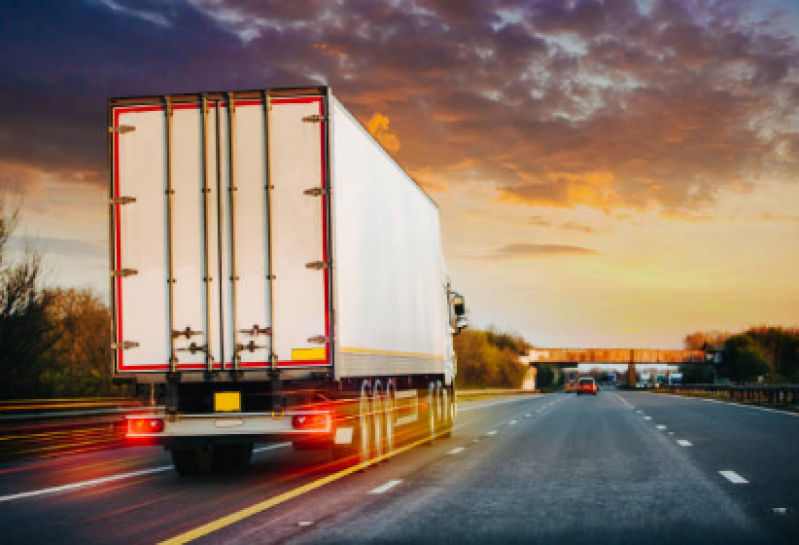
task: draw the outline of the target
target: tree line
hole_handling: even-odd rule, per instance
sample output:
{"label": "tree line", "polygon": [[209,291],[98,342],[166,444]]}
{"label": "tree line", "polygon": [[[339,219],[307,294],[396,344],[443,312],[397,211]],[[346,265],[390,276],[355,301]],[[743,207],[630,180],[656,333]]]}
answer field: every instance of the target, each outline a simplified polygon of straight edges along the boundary
{"label": "tree line", "polygon": [[110,311],[100,296],[89,290],[42,287],[43,264],[41,255],[29,249],[19,254],[9,253],[9,242],[18,225],[18,209],[9,212],[4,196],[0,196],[0,374],[0,400],[18,399],[128,395],[127,388],[112,385],[110,342]]}
{"label": "tree line", "polygon": [[714,371],[721,379],[728,379],[734,383],[743,383],[756,382],[760,380],[774,384],[783,383],[799,383],[799,328],[762,325],[749,328],[742,332],[734,334],[720,331],[696,332],[685,337],[685,349],[723,350],[723,362],[712,368],[708,366],[683,366],[683,382],[698,383],[712,381]]}

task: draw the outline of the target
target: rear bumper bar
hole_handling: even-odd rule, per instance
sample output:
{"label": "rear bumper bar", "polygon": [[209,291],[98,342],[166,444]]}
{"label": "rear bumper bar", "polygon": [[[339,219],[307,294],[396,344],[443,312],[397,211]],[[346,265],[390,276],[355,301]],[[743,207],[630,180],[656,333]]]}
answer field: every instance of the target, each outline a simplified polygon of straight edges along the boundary
{"label": "rear bumper bar", "polygon": [[[159,414],[126,416],[127,420],[147,418],[160,419],[164,421],[163,431],[155,433],[132,433],[126,425],[126,439],[147,439],[152,440],[195,437],[268,436],[272,439],[279,438],[299,438],[311,436],[330,436],[333,430],[332,415],[326,411],[287,411],[281,414],[263,413],[223,413],[167,415]],[[296,420],[306,419],[320,416],[325,417],[325,425],[305,428],[297,425]]]}

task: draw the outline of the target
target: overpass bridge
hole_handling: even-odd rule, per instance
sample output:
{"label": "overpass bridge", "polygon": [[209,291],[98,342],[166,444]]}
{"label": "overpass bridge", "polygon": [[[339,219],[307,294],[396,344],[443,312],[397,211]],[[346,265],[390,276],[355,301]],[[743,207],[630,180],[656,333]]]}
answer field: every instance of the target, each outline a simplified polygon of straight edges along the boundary
{"label": "overpass bridge", "polygon": [[669,364],[673,365],[690,364],[717,364],[722,362],[722,352],[715,350],[680,350],[658,349],[609,348],[586,348],[582,349],[564,348],[534,348],[529,350],[528,355],[520,357],[520,363],[531,366],[530,377],[525,377],[525,385],[529,386],[532,379],[532,389],[535,389],[535,376],[538,364],[546,364],[560,366],[573,366],[581,363],[601,365],[606,364],[626,364],[628,368],[628,383],[634,386],[637,382],[636,364]]}

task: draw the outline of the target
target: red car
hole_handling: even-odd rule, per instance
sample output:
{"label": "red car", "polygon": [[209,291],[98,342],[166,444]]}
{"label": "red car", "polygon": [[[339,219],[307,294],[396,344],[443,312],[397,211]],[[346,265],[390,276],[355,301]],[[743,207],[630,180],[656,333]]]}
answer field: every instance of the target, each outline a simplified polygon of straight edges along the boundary
{"label": "red car", "polygon": [[578,385],[577,394],[590,394],[597,395],[598,389],[596,382],[593,378],[580,378]]}

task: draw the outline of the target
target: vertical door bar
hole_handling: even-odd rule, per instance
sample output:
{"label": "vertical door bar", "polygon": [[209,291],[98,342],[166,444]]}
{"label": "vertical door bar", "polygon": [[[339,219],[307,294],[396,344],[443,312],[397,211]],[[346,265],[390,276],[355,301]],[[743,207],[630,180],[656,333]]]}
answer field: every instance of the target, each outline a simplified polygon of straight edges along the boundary
{"label": "vertical door bar", "polygon": [[334,365],[336,329],[334,320],[335,314],[334,308],[335,298],[333,277],[335,263],[333,249],[332,216],[332,174],[330,158],[332,110],[330,89],[328,86],[322,100],[324,110],[321,114],[325,120],[323,132],[324,136],[322,144],[324,154],[323,158],[324,178],[321,185],[326,191],[326,196],[323,192],[322,200],[326,224],[326,240],[322,243],[326,245],[328,251],[327,260],[331,264],[327,270],[328,320],[328,364]]}
{"label": "vertical door bar", "polygon": [[221,360],[220,365],[224,369],[225,357],[225,339],[224,330],[225,324],[224,301],[223,292],[225,288],[226,284],[223,279],[223,235],[222,231],[223,219],[223,199],[221,161],[221,110],[219,101],[215,100],[215,107],[216,171],[216,190],[217,200],[216,204],[217,216],[217,251],[219,257],[217,261],[217,270],[219,298],[219,318],[220,352]]}
{"label": "vertical door bar", "polygon": [[273,372],[277,372],[278,362],[278,358],[274,351],[274,302],[273,298],[275,277],[273,273],[273,265],[272,244],[274,224],[272,214],[271,201],[271,193],[273,189],[272,180],[272,163],[270,139],[271,135],[271,112],[272,108],[270,91],[264,91],[265,123],[265,154],[267,163],[266,166],[266,202],[267,224],[268,231],[267,237],[268,270],[267,275],[269,290],[270,357],[270,362],[269,366]]}
{"label": "vertical door bar", "polygon": [[[118,198],[115,188],[115,162],[119,159],[113,155],[114,144],[117,134],[108,130],[107,150],[109,170],[109,195],[110,199],[109,208],[109,262],[111,266],[111,271],[118,269],[116,257],[117,248],[116,241],[116,232],[117,228],[115,215],[119,205],[114,204],[114,199]],[[118,336],[118,321],[116,317],[117,301],[118,294],[116,286],[117,278],[111,273],[110,278],[111,323],[112,339],[112,346],[121,341]],[[111,350],[113,362],[113,368],[115,373],[119,371],[119,358],[120,350]],[[113,110],[109,104],[107,108],[107,126],[110,128],[115,126]]]}
{"label": "vertical door bar", "polygon": [[173,113],[172,100],[170,96],[165,96],[166,124],[166,181],[167,211],[167,244],[168,260],[167,264],[168,302],[169,344],[170,357],[169,362],[169,369],[171,373],[176,372],[178,362],[175,351],[174,302],[174,281],[175,283],[173,264],[173,206],[174,190],[172,184],[172,162],[171,158],[172,142],[172,121]]}
{"label": "vertical door bar", "polygon": [[235,175],[235,94],[231,92],[228,97],[229,118],[228,122],[229,134],[229,145],[230,203],[230,210],[231,278],[231,300],[232,312],[231,321],[233,345],[233,372],[240,371],[240,358],[239,354],[242,347],[238,344],[237,313],[237,284],[238,280],[236,262],[236,219],[235,206],[237,189]]}
{"label": "vertical door bar", "polygon": [[210,268],[210,235],[209,230],[210,204],[209,200],[211,191],[208,181],[208,110],[209,106],[206,94],[201,94],[202,146],[202,173],[203,181],[202,185],[203,199],[204,268],[205,298],[206,344],[205,348],[206,358],[206,371],[211,374],[214,364],[212,348],[211,297],[211,288],[212,276]]}

